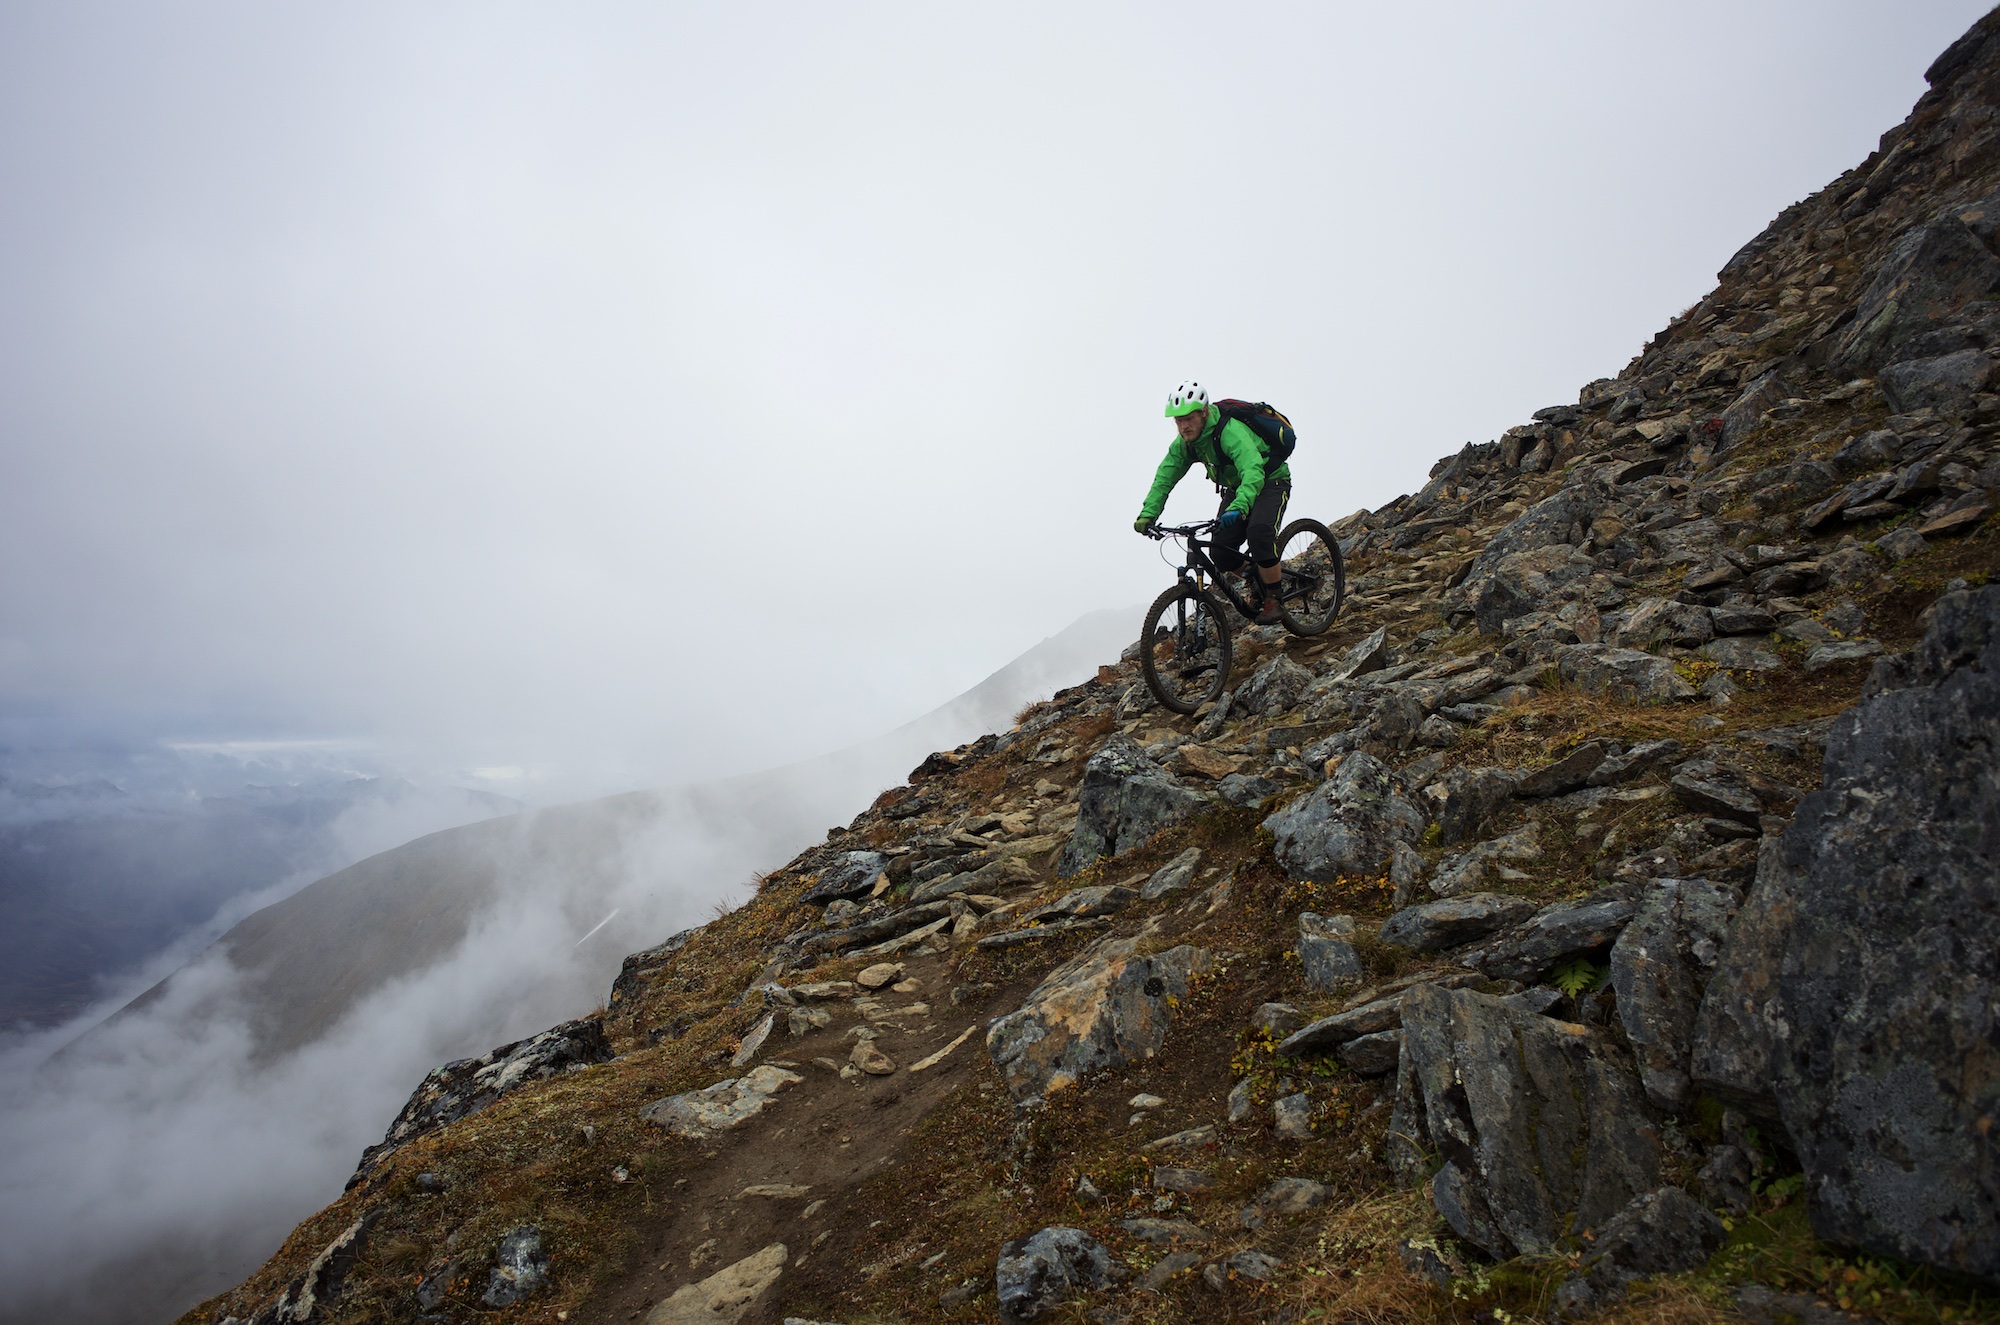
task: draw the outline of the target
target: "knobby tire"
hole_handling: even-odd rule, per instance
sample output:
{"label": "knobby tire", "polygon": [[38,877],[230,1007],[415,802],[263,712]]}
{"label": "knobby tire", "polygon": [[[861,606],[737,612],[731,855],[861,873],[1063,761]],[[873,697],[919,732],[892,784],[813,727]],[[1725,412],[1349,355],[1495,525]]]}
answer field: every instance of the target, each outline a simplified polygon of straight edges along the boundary
{"label": "knobby tire", "polygon": [[1228,678],[1232,647],[1225,609],[1208,594],[1185,582],[1168,588],[1153,602],[1145,617],[1139,654],[1142,674],[1150,691],[1168,710],[1189,715],[1220,695]]}
{"label": "knobby tire", "polygon": [[1284,571],[1281,587],[1280,614],[1285,628],[1296,636],[1309,637],[1324,633],[1338,617],[1345,593],[1344,565],[1338,542],[1324,524],[1312,519],[1297,519],[1286,526],[1278,536],[1277,549]]}

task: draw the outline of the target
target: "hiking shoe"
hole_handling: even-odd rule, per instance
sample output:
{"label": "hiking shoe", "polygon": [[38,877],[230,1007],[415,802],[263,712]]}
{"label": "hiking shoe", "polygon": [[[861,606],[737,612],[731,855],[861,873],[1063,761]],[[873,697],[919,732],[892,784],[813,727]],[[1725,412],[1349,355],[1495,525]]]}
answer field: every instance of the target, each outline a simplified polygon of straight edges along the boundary
{"label": "hiking shoe", "polygon": [[1282,618],[1281,611],[1274,586],[1266,590],[1262,606],[1255,619],[1255,623],[1260,626],[1280,625]]}

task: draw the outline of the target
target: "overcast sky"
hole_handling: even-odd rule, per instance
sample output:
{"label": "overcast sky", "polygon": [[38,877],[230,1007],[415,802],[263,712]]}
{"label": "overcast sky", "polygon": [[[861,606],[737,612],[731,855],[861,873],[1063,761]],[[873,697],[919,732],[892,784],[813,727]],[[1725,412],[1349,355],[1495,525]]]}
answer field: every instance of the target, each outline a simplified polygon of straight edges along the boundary
{"label": "overcast sky", "polygon": [[[1171,577],[1128,526],[1169,434],[1162,398],[1183,377],[1281,405],[1301,428],[1294,511],[1330,519],[1420,486],[1432,461],[1618,370],[1772,215],[1861,159],[1922,93],[1921,70],[1985,8],[1977,2],[1170,5],[136,4],[0,2],[0,719],[109,723],[172,739],[362,738],[435,769],[524,766],[569,793],[759,766],[876,733],[951,696],[1090,608],[1142,603]],[[1195,476],[1172,510],[1213,511]]]}

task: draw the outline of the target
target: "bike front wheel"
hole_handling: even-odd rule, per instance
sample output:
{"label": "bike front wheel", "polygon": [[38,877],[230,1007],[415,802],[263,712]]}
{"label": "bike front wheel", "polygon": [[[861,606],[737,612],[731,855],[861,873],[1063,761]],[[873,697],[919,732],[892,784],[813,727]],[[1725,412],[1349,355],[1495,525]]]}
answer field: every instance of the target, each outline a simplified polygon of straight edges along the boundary
{"label": "bike front wheel", "polygon": [[1281,562],[1280,607],[1282,622],[1289,632],[1302,637],[1318,636],[1330,627],[1337,617],[1344,598],[1344,565],[1338,542],[1322,522],[1302,518],[1287,525],[1278,538],[1278,553]]}
{"label": "bike front wheel", "polygon": [[1144,621],[1139,658],[1146,685],[1164,707],[1181,714],[1194,714],[1201,705],[1218,697],[1226,683],[1231,661],[1231,640],[1224,611],[1208,593],[1182,582],[1163,592],[1150,607]]}

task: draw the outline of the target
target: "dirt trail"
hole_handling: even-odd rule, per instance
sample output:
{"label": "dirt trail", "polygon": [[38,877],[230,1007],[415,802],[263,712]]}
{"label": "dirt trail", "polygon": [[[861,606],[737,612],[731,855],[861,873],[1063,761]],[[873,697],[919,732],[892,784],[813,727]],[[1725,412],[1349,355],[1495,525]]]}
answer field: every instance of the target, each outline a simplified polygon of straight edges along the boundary
{"label": "dirt trail", "polygon": [[[870,1023],[848,1001],[825,1004],[835,1014],[831,1025],[793,1040],[779,1027],[759,1060],[803,1074],[805,1081],[780,1093],[760,1116],[712,1140],[674,1181],[670,1202],[640,1229],[643,1252],[609,1287],[569,1315],[572,1325],[628,1325],[678,1289],[779,1241],[790,1251],[785,1277],[743,1317],[743,1325],[778,1325],[788,1313],[784,1305],[802,1275],[831,1286],[864,1271],[848,1254],[881,1211],[857,1206],[860,1188],[902,1158],[908,1132],[967,1080],[969,1072],[985,1061],[984,1025],[1020,1004],[1028,985],[997,989],[959,1008],[950,1005],[950,956],[904,957],[905,977],[919,987],[905,996],[881,990],[890,1009],[923,1002],[927,1014]],[[856,1026],[875,1028],[877,1045],[898,1064],[893,1075],[844,1078],[812,1060],[821,1057],[846,1063]],[[907,1068],[951,1043],[970,1026],[972,1033],[936,1066],[914,1075]],[[810,1189],[796,1196],[744,1196],[745,1189],[769,1184]]]}

